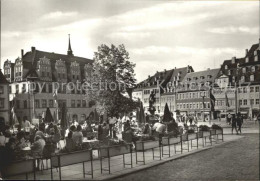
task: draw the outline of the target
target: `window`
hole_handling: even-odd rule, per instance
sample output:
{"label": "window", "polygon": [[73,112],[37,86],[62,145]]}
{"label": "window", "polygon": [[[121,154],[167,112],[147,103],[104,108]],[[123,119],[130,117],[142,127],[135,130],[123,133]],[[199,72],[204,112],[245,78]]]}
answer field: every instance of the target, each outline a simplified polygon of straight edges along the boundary
{"label": "window", "polygon": [[26,91],[26,84],[23,84],[22,89],[22,93],[25,93]]}
{"label": "window", "polygon": [[9,86],[9,93],[12,93],[12,88],[13,87]]}
{"label": "window", "polygon": [[241,82],[244,82],[245,80],[245,76],[241,76]]}
{"label": "window", "polygon": [[0,108],[4,108],[4,98],[0,98]]}
{"label": "window", "polygon": [[27,106],[27,100],[24,100],[23,104],[24,102],[24,107],[26,110]]}
{"label": "window", "polygon": [[4,86],[0,86],[0,94],[4,94]]}
{"label": "window", "polygon": [[244,87],[243,90],[244,93],[247,93],[247,87]]}
{"label": "window", "polygon": [[225,69],[228,69],[228,67],[229,66],[225,65]]}
{"label": "window", "polygon": [[86,100],[82,100],[82,107],[86,107]]}
{"label": "window", "polygon": [[259,99],[256,99],[256,105],[259,105]]}
{"label": "window", "polygon": [[251,99],[250,101],[250,105],[254,105],[254,99]]}
{"label": "window", "polygon": [[242,100],[239,100],[239,105],[242,105]]}
{"label": "window", "polygon": [[250,87],[250,92],[254,92],[254,87]]}
{"label": "window", "polygon": [[42,108],[46,108],[47,106],[47,100],[44,100],[43,98],[42,103]]}
{"label": "window", "polygon": [[250,81],[254,81],[254,75],[250,75]]}
{"label": "window", "polygon": [[53,89],[52,84],[49,84],[49,93],[53,93]]}
{"label": "window", "polygon": [[71,107],[73,107],[74,109],[75,105],[75,100],[71,100]]}
{"label": "window", "polygon": [[243,105],[247,105],[247,99],[244,99],[243,101]]}
{"label": "window", "polygon": [[35,108],[40,108],[40,101],[39,100],[35,100]]}
{"label": "window", "polygon": [[186,104],[183,104],[183,108],[185,109],[186,108]]}
{"label": "window", "polygon": [[245,67],[243,68],[242,69],[242,73],[246,73],[246,67]]}
{"label": "window", "polygon": [[42,93],[46,93],[46,84],[45,83],[41,85],[42,87]]}
{"label": "window", "polygon": [[16,100],[16,108],[18,108],[19,110],[20,106],[20,101],[18,100]]}
{"label": "window", "polygon": [[255,92],[259,92],[259,87],[255,87]]}
{"label": "window", "polygon": [[16,93],[19,93],[19,85],[16,85]]}
{"label": "window", "polygon": [[78,100],[77,103],[77,107],[81,107],[81,100]]}
{"label": "window", "polygon": [[252,66],[251,69],[252,72],[255,72],[255,66]]}
{"label": "window", "polygon": [[54,103],[53,100],[49,100],[49,106],[50,108],[54,107]]}

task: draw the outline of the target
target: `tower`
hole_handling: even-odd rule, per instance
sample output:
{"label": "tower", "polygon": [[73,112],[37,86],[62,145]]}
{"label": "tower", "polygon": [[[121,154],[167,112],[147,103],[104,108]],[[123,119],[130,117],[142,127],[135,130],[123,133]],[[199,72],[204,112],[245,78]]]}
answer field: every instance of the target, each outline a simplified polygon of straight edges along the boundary
{"label": "tower", "polygon": [[73,56],[73,52],[71,48],[70,38],[70,34],[68,34],[69,38],[69,43],[68,48],[67,55],[69,55]]}

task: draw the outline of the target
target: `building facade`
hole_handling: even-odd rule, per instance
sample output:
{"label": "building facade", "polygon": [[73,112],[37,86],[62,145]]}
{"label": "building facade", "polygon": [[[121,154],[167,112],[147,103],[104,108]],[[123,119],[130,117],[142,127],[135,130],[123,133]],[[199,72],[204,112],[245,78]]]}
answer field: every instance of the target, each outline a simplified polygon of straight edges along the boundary
{"label": "building facade", "polygon": [[[245,117],[255,117],[259,113],[260,109],[259,99],[260,95],[259,91],[260,87],[260,39],[258,44],[253,44],[249,50],[247,48],[245,51],[245,56],[241,58],[234,57],[229,60],[225,60],[222,65],[217,79],[216,78],[216,83],[220,85],[225,87],[230,86],[237,91],[233,91],[233,95],[230,94],[227,96],[230,103],[229,111],[232,113],[240,112]],[[216,101],[220,102],[226,94],[224,89],[217,97]],[[218,111],[223,113],[227,109],[222,106],[218,107]],[[225,77],[225,79],[222,78]]]}
{"label": "building facade", "polygon": [[1,125],[4,124],[2,123],[9,124],[10,117],[9,100],[9,82],[8,82],[3,74],[1,68],[0,70],[0,121]]}
{"label": "building facade", "polygon": [[188,73],[184,78],[181,85],[179,86],[178,87],[176,97],[177,109],[179,113],[179,116],[193,116],[197,117],[198,120],[202,120],[211,119],[214,117],[211,105],[210,98],[210,88],[214,83],[220,69],[209,69],[205,71],[194,72]]}
{"label": "building facade", "polygon": [[169,69],[171,70],[166,70],[159,72],[158,71],[152,76],[147,76],[149,77],[145,80],[139,83],[135,89],[134,89],[132,94],[134,98],[140,99],[143,103],[145,111],[147,112],[149,107],[149,98],[152,91],[156,92],[156,103],[155,101],[156,114],[163,114],[164,108],[167,102],[169,108],[173,113],[176,109],[174,87],[179,84],[180,84],[183,79],[188,72],[192,72],[194,71],[192,67],[190,66],[186,66],[188,67]]}
{"label": "building facade", "polygon": [[48,106],[53,114],[56,118],[61,118],[60,111],[63,104],[68,108],[68,119],[75,119],[79,121],[85,120],[93,109],[94,108],[89,107],[89,102],[86,98],[84,90],[82,90],[80,85],[91,76],[91,72],[93,60],[81,57],[74,56],[71,48],[70,39],[67,54],[63,54],[51,53],[38,50],[33,46],[30,51],[25,54],[23,50],[21,50],[21,58],[18,57],[13,65],[8,59],[4,64],[4,69],[5,77],[12,82],[9,86],[10,100],[11,101],[10,108],[14,107],[14,108],[18,121],[24,120],[26,119],[31,120],[34,118],[40,118],[44,117],[45,112]]}

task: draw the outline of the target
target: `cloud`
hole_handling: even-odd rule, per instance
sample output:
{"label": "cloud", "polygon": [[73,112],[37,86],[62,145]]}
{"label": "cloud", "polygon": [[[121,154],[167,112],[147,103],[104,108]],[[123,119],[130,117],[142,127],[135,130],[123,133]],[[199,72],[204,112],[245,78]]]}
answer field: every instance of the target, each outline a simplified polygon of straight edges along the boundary
{"label": "cloud", "polygon": [[163,46],[148,46],[143,48],[139,48],[131,49],[130,51],[135,54],[140,55],[155,55],[161,53],[170,53],[173,49],[169,47]]}
{"label": "cloud", "polygon": [[241,33],[256,34],[254,35],[258,34],[259,30],[259,27],[253,27],[241,26],[237,27],[231,26],[227,26],[229,27],[219,27],[209,28],[205,31],[212,33],[221,34],[228,34]]}
{"label": "cloud", "polygon": [[47,14],[44,14],[41,18],[41,19],[46,20],[50,20],[64,18],[72,17],[77,15],[79,13],[77,12],[67,12],[58,11],[54,12],[51,12]]}
{"label": "cloud", "polygon": [[151,33],[149,32],[137,32],[139,33],[131,32],[113,32],[105,36],[112,39],[120,38],[129,40],[134,39],[140,39],[147,38],[151,37]]}

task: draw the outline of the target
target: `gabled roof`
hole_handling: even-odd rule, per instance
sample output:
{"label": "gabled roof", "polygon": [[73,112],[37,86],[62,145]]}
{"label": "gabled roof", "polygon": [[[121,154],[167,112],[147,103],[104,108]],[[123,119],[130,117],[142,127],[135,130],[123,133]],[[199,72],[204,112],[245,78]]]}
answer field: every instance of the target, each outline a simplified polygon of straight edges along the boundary
{"label": "gabled roof", "polygon": [[3,74],[1,68],[0,70],[0,84],[9,84],[9,83],[6,79],[6,78]]}
{"label": "gabled roof", "polygon": [[[43,51],[35,50],[35,49],[31,51],[26,53],[22,58],[24,68],[29,70],[34,69],[36,69],[37,63],[37,61],[41,58],[45,57],[48,59],[50,59],[51,65],[51,67],[53,71],[52,76],[54,80],[55,78],[55,77],[53,73],[55,72],[55,66],[56,60],[64,60],[69,73],[70,64],[75,61],[79,63],[81,74],[82,78],[83,76],[84,71],[83,69],[85,64],[94,62],[94,60],[89,59],[81,57],[71,55],[67,55],[63,54],[53,53]],[[26,77],[27,74],[23,76]]]}

